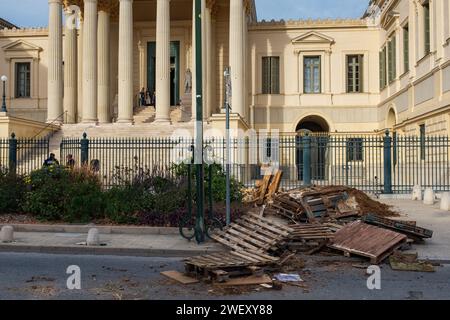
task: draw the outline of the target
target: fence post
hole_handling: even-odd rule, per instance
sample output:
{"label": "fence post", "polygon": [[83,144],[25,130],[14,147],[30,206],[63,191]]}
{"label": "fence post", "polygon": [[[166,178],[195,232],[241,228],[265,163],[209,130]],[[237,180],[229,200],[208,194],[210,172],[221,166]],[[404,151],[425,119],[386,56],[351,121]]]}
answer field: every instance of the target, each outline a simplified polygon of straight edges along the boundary
{"label": "fence post", "polygon": [[391,138],[389,134],[389,130],[386,130],[384,140],[384,194],[391,194],[393,193],[392,186],[392,167],[391,146]]}
{"label": "fence post", "polygon": [[81,166],[88,165],[89,157],[89,139],[87,139],[87,134],[85,133],[83,133],[83,137],[81,140],[80,147],[81,145]]}
{"label": "fence post", "polygon": [[306,186],[310,186],[311,184],[311,138],[308,133],[303,138],[303,185]]}
{"label": "fence post", "polygon": [[12,132],[11,137],[9,140],[9,173],[11,173],[15,175],[17,172],[17,140],[14,132],[13,134]]}

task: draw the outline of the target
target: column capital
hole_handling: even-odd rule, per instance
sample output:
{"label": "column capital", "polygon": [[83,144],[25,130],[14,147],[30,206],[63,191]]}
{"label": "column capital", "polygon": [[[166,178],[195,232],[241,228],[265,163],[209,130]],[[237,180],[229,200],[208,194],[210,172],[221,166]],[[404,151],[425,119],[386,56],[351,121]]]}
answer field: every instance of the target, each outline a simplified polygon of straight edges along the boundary
{"label": "column capital", "polygon": [[48,0],[49,5],[50,4],[54,4],[52,3],[57,4],[62,4],[62,0]]}

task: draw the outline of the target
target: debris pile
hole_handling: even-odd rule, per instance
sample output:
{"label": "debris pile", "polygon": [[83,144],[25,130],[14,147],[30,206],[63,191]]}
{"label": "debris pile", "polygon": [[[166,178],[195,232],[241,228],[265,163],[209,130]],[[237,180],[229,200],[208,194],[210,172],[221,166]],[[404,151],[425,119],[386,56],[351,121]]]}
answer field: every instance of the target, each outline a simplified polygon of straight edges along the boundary
{"label": "debris pile", "polygon": [[256,188],[245,190],[245,201],[252,204],[255,208],[223,230],[212,234],[211,238],[228,248],[229,252],[192,257],[185,260],[185,275],[193,279],[200,279],[227,286],[236,286],[240,284],[254,284],[266,287],[279,288],[281,283],[298,284],[303,281],[297,273],[287,274],[283,270],[298,271],[298,261],[306,256],[321,252],[333,254],[342,254],[347,257],[355,256],[370,260],[371,264],[379,264],[390,257],[391,265],[413,270],[423,268],[424,262],[405,263],[398,260],[399,255],[398,251],[408,247],[411,242],[432,238],[433,231],[416,226],[415,222],[398,221],[388,218],[398,216],[390,207],[373,199],[361,191],[341,186],[312,187],[280,192],[282,170],[271,175],[266,175],[263,180],[257,182]]}

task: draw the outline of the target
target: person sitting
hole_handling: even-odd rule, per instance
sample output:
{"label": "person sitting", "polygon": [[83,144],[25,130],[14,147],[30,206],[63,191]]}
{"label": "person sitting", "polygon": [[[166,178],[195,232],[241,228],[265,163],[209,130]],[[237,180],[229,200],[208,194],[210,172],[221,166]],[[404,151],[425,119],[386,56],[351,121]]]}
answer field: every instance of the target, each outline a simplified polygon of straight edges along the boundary
{"label": "person sitting", "polygon": [[48,158],[44,161],[43,165],[44,167],[48,167],[54,165],[59,165],[59,161],[56,158],[55,154],[53,153],[51,153]]}

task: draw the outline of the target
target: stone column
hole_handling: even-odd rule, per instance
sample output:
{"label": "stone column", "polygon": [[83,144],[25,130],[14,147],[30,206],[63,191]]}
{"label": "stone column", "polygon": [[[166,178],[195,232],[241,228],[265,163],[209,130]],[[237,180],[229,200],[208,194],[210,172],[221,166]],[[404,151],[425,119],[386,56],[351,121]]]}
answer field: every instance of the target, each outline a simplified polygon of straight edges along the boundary
{"label": "stone column", "polygon": [[61,0],[48,0],[49,8],[49,24],[48,28],[49,32],[48,39],[48,86],[47,121],[50,122],[57,120],[57,122],[62,122],[63,104],[63,100],[62,96],[63,90],[63,49],[62,26],[62,7]]}
{"label": "stone column", "polygon": [[110,102],[110,15],[106,8],[102,8],[98,14],[98,119],[100,123],[108,123],[111,121]]}
{"label": "stone column", "polygon": [[214,78],[214,74],[213,59],[215,56],[215,48],[213,45],[213,28],[211,8],[206,7],[205,12],[205,25],[206,29],[205,31],[206,53],[205,52],[206,60],[206,93],[205,97],[206,109],[206,120],[216,111],[215,109],[213,95],[214,87],[215,83]]}
{"label": "stone column", "polygon": [[191,89],[192,94],[191,113],[191,117],[192,121],[196,121],[196,110],[197,105],[196,94],[196,75],[197,77],[196,68],[196,44],[195,23],[195,0],[192,0],[193,5],[192,22],[192,28],[191,57],[191,61],[192,69],[191,67],[192,79],[192,91]]}
{"label": "stone column", "polygon": [[98,121],[97,114],[97,84],[98,80],[97,53],[97,0],[84,0],[84,7],[83,54],[83,123],[94,123]]}
{"label": "stone column", "polygon": [[243,13],[244,9],[243,0],[230,0],[230,42],[229,51],[231,71],[232,87],[233,92],[231,102],[232,112],[237,113],[243,117],[245,116],[245,105],[244,88],[245,84],[244,77],[244,28]]}
{"label": "stone column", "polygon": [[118,78],[119,78],[118,85],[118,123],[131,123],[133,120],[133,107],[134,103],[133,84],[133,0],[120,0],[119,19],[119,56],[118,60],[119,65]]}
{"label": "stone column", "polygon": [[80,18],[77,46],[78,44],[77,60],[78,66],[77,71],[78,69],[78,94],[77,117],[76,121],[77,123],[81,121],[82,120],[83,108],[83,34],[84,26],[83,28],[84,23],[82,19],[82,15],[80,15],[81,20]]}
{"label": "stone column", "polygon": [[[66,123],[72,124],[77,122],[77,96],[78,80],[77,49],[77,36],[76,19],[73,19],[74,24],[66,25],[64,43],[65,41],[64,52],[64,110],[65,114],[64,119]],[[73,14],[69,8],[66,12],[66,19]]]}
{"label": "stone column", "polygon": [[156,37],[156,115],[155,122],[170,122],[170,0],[157,0],[157,14]]}

